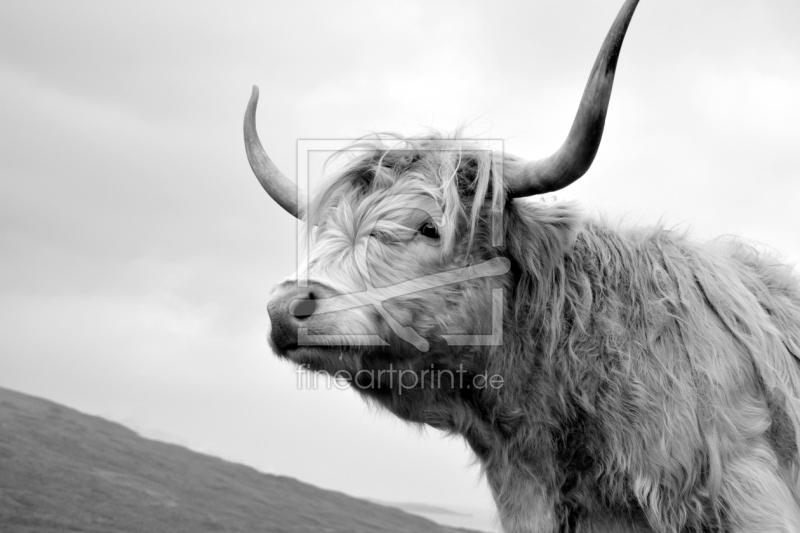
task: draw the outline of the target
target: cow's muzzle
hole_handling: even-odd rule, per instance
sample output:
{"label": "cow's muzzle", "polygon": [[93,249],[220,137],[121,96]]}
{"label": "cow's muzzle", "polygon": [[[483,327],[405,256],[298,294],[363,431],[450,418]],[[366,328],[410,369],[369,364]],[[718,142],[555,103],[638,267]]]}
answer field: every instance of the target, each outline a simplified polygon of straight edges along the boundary
{"label": "cow's muzzle", "polygon": [[270,341],[274,349],[281,354],[302,344],[299,334],[299,328],[308,328],[317,308],[317,300],[332,297],[335,291],[319,283],[311,283],[306,287],[299,287],[296,282],[284,282],[275,289],[273,296],[267,307],[272,326]]}

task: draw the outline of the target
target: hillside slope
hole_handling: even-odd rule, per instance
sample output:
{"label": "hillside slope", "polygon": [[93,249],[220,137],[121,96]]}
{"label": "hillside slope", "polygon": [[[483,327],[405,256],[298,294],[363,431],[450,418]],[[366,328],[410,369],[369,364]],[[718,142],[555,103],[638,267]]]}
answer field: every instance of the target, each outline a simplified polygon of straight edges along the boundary
{"label": "hillside slope", "polygon": [[408,513],[309,485],[290,478],[265,474],[248,467],[197,453],[178,446],[145,439],[123,426],[44,400],[0,388],[0,530],[4,533],[52,533],[64,531],[170,533],[232,532],[253,533],[257,532],[428,533],[451,533],[459,530],[445,527]]}

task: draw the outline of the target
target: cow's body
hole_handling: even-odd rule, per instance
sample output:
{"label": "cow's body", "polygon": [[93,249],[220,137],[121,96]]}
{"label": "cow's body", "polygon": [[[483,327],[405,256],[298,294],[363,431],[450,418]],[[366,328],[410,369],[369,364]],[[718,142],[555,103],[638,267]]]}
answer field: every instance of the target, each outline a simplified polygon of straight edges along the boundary
{"label": "cow's body", "polygon": [[[589,106],[611,94],[589,90],[597,77],[611,75],[636,0],[628,0],[601,52],[568,143],[552,157],[532,164],[507,155],[476,151],[471,142],[442,138],[405,140],[390,148],[375,142],[321,189],[306,213],[292,199],[293,186],[282,177],[258,144],[254,125],[255,97],[248,109],[245,134],[254,171],[273,198],[313,227],[308,263],[301,269],[308,286],[292,278],[277,287],[269,303],[274,351],[295,363],[347,378],[358,392],[406,421],[426,424],[463,436],[481,462],[507,532],[732,532],[787,533],[800,531],[800,456],[800,285],[789,268],[749,245],[730,240],[699,244],[679,232],[658,228],[625,228],[588,218],[575,205],[519,199],[566,186],[589,167],[605,116]],[[474,275],[489,264],[507,266],[503,271]],[[573,154],[580,143],[592,145],[583,153]],[[486,386],[486,379],[495,377],[499,386]]]}
{"label": "cow's body", "polygon": [[[512,263],[508,273],[390,299],[390,310],[398,321],[412,324],[432,345],[423,353],[397,337],[375,312],[364,307],[303,322],[314,333],[372,332],[390,340],[387,347],[305,347],[291,343],[297,331],[273,330],[272,343],[278,353],[313,369],[353,376],[368,370],[369,382],[353,380],[354,388],[402,418],[463,435],[481,461],[507,531],[652,531],[800,531],[800,518],[793,492],[797,487],[797,447],[800,335],[800,289],[789,268],[737,241],[697,244],[681,233],[658,228],[622,228],[584,217],[574,204],[516,200],[504,204],[502,246],[493,246],[487,224],[492,212],[491,193],[471,221],[474,199],[467,190],[492,191],[491,174],[474,170],[492,163],[464,152],[456,159],[460,143],[451,140],[450,152],[427,149],[447,140],[413,143],[419,160],[408,158],[409,151],[380,151],[357,162],[319,193],[314,210],[317,236],[307,273],[313,284],[337,294],[365,290],[358,272],[362,248],[372,284],[382,288],[430,271],[447,270],[504,256]],[[412,217],[417,193],[430,192],[442,206],[458,190],[460,203],[450,250],[437,249],[399,264],[407,250],[375,230],[371,223]],[[492,288],[506,290],[502,345],[452,347],[436,339],[446,332],[490,330]],[[479,374],[503,376],[503,387],[468,388],[425,382],[402,388],[390,380],[392,367],[421,376],[424,370],[464,372],[466,384]],[[447,172],[417,173],[414,166],[452,168],[458,159],[462,166],[457,179],[448,185],[433,177]],[[297,288],[292,280],[280,285],[271,302],[290,301]],[[468,254],[465,242],[473,229],[475,234]]]}
{"label": "cow's body", "polygon": [[[577,220],[571,228],[561,226],[563,247],[544,257],[532,246],[521,263],[541,272],[520,292],[521,280],[516,281],[515,302],[539,302],[505,330],[520,337],[488,360],[500,370],[514,360],[515,369],[498,395],[497,403],[510,402],[501,412],[524,412],[516,433],[506,440],[495,431],[495,440],[482,444],[487,475],[502,509],[505,493],[512,509],[522,506],[518,484],[534,478],[541,482],[541,506],[555,511],[522,517],[520,526],[506,525],[509,531],[553,531],[551,521],[571,523],[570,531],[592,531],[593,513],[616,515],[617,523],[607,531],[624,531],[621,523],[637,524],[644,531],[800,531],[797,498],[797,448],[800,336],[800,289],[789,268],[739,242],[696,244],[682,234],[657,228],[619,230],[602,223]],[[553,218],[547,212],[572,210],[556,205],[525,206],[531,225]],[[507,457],[525,449],[523,466],[509,468]]]}

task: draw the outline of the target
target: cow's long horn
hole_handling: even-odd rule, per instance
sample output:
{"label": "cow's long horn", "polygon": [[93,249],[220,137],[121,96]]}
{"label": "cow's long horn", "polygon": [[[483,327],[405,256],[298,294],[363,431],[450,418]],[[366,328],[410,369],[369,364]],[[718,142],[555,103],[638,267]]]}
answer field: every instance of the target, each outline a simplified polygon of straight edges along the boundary
{"label": "cow's long horn", "polygon": [[279,170],[267,155],[259,139],[256,129],[255,118],[259,94],[258,86],[253,86],[253,90],[247,107],[244,119],[244,134],[245,146],[249,163],[255,175],[267,193],[284,209],[297,218],[303,219],[305,214],[299,211],[298,200],[300,193],[297,186]]}
{"label": "cow's long horn", "polygon": [[520,171],[506,178],[509,194],[513,197],[522,197],[555,191],[563,188],[580,178],[589,168],[597,152],[602,136],[617,63],[625,34],[639,0],[627,0],[621,9],[607,35],[595,62],[581,100],[578,111],[566,140],[556,153],[546,158],[525,163]]}

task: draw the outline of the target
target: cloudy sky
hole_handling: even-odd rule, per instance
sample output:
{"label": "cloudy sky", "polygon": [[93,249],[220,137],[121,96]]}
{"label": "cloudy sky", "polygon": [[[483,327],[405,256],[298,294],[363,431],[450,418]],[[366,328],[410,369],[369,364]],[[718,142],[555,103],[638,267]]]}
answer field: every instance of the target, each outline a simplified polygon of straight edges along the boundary
{"label": "cloudy sky", "polygon": [[[262,140],[277,164],[293,177],[297,139],[354,138],[374,130],[416,134],[428,126],[449,131],[467,122],[475,136],[506,139],[506,150],[528,157],[543,157],[558,147],[567,132],[594,56],[622,0],[437,1],[237,2],[48,2],[3,0],[0,13],[0,386],[38,395],[130,425],[143,433],[358,496],[464,507],[488,507],[486,491],[464,445],[433,430],[421,432],[366,407],[351,391],[298,389],[294,369],[273,357],[266,344],[268,290],[294,269],[294,220],[269,200],[251,174],[242,147],[241,118],[253,83],[261,87],[259,122]],[[795,0],[642,0],[625,41],[603,145],[589,175],[557,196],[582,202],[590,212],[625,218],[632,223],[691,228],[698,240],[734,233],[779,251],[788,261],[800,261],[800,27],[800,4]]]}

